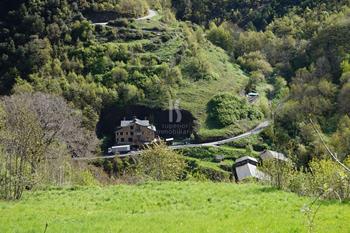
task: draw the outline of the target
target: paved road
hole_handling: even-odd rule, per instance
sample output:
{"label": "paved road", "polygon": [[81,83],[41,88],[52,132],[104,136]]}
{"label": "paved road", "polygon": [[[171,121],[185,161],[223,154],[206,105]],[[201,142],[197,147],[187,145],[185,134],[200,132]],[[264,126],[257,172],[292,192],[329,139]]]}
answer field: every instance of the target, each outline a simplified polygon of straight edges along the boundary
{"label": "paved road", "polygon": [[169,147],[172,149],[181,149],[188,148],[201,147],[205,147],[218,146],[230,143],[238,140],[241,139],[249,137],[253,135],[257,135],[270,125],[270,123],[269,121],[265,121],[265,122],[260,123],[256,128],[238,136],[233,137],[223,140],[209,143],[195,144],[184,145],[174,146]]}
{"label": "paved road", "polygon": [[[265,121],[261,123],[257,126],[257,127],[249,131],[238,136],[232,137],[227,139],[209,143],[195,144],[182,145],[174,146],[170,146],[169,148],[174,150],[181,149],[189,148],[204,147],[210,147],[223,145],[229,143],[245,138],[247,138],[253,135],[256,135],[260,133],[271,124],[270,123],[269,121]],[[83,158],[74,158],[73,160],[81,161],[86,160],[92,160],[101,159],[114,158],[118,157],[119,158],[123,158],[131,156],[136,156],[142,153],[142,151],[134,151],[136,152],[131,152],[127,154],[120,155],[106,156],[101,157]]]}
{"label": "paved road", "polygon": [[145,20],[150,19],[156,16],[157,14],[158,13],[154,10],[149,9],[148,11],[148,15],[143,17],[138,18],[135,20]]}
{"label": "paved road", "polygon": [[100,23],[93,23],[93,25],[96,25],[107,26],[108,22],[104,22]]}
{"label": "paved road", "polygon": [[[156,16],[157,14],[158,13],[154,10],[149,9],[148,11],[148,15],[143,17],[138,18],[135,20],[145,20],[150,19]],[[100,23],[93,23],[93,25],[108,26],[108,22],[102,22]]]}

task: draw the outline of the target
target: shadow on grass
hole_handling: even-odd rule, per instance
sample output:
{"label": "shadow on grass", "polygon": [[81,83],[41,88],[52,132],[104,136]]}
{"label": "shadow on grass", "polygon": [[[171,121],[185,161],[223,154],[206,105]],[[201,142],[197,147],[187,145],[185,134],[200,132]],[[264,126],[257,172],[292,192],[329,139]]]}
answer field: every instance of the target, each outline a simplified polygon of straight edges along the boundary
{"label": "shadow on grass", "polygon": [[338,200],[321,200],[317,201],[320,202],[322,206],[329,206],[338,205],[350,207],[350,200],[346,200],[341,202]]}
{"label": "shadow on grass", "polygon": [[258,189],[257,188],[255,192],[258,193],[272,193],[280,190],[276,189],[278,188],[272,187],[262,187]]}

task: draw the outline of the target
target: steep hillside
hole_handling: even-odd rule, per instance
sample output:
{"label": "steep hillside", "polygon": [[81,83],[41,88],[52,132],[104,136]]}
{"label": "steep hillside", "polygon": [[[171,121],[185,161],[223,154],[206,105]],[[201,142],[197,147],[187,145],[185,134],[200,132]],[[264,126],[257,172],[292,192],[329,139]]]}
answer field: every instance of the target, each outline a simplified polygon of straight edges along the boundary
{"label": "steep hillside", "polygon": [[208,119],[208,102],[216,95],[227,92],[232,93],[238,96],[245,94],[244,89],[248,82],[248,78],[239,67],[239,66],[233,63],[228,55],[220,48],[215,46],[206,40],[202,45],[201,43],[201,48],[199,52],[209,64],[215,76],[214,79],[193,81],[189,75],[186,80],[179,90],[176,96],[180,101],[180,106],[185,109],[189,110],[197,117],[200,128],[198,133],[203,139],[213,137],[217,137],[236,134],[241,132],[252,126],[244,127],[235,126],[224,128],[217,127],[217,126],[210,123],[210,119]]}
{"label": "steep hillside", "polygon": [[236,2],[224,1],[194,1],[173,1],[173,5],[177,10],[177,16],[181,19],[188,19],[206,26],[207,38],[214,44],[224,49],[241,67],[250,76],[246,91],[254,90],[267,97],[260,107],[271,110],[264,113],[273,117],[275,125],[271,129],[266,131],[264,137],[269,146],[290,155],[299,166],[306,166],[312,160],[318,158],[324,158],[329,156],[315,129],[324,134],[325,140],[338,155],[342,161],[346,161],[350,153],[349,141],[347,141],[350,122],[349,94],[350,48],[347,41],[349,41],[350,1],[240,1]]}
{"label": "steep hillside", "polygon": [[[70,8],[69,1],[54,2],[46,1],[6,4],[8,11],[1,19],[2,25],[0,50],[2,51],[0,87],[2,94],[38,91],[59,94],[83,112],[85,127],[91,130],[95,128],[102,110],[112,106],[125,107],[135,105],[142,105],[153,108],[168,109],[170,100],[179,99],[183,108],[190,111],[198,120],[197,134],[204,139],[208,136],[222,137],[227,134],[234,134],[253,126],[254,122],[248,123],[243,127],[232,126],[230,130],[208,123],[207,104],[217,94],[227,92],[237,95],[244,94],[243,90],[248,82],[248,78],[243,73],[238,66],[233,63],[225,51],[217,47],[207,40],[203,28],[176,20],[167,3],[159,4],[139,0],[135,1],[113,1],[81,2]],[[149,6],[157,8],[149,19],[140,17],[148,14]],[[213,129],[220,129],[214,133]]]}
{"label": "steep hillside", "polygon": [[241,0],[237,1],[215,0],[173,0],[172,3],[176,11],[177,17],[184,20],[189,20],[201,24],[209,24],[212,20],[220,23],[226,20],[235,23],[244,28],[255,29],[259,30],[263,29],[276,18],[283,16],[292,10],[299,13],[306,9],[315,9],[320,8],[324,10],[339,10],[344,5],[349,4],[348,0],[333,1],[321,0],[301,0],[293,1],[265,0],[255,1]]}

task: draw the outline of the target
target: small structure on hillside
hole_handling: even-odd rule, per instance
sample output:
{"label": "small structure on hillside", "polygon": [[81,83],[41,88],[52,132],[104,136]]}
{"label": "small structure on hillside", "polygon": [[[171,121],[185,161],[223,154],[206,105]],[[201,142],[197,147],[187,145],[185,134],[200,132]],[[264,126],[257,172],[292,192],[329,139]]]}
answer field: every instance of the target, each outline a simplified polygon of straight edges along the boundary
{"label": "small structure on hillside", "polygon": [[247,97],[259,97],[259,93],[255,92],[249,92],[247,95]]}
{"label": "small structure on hillside", "polygon": [[252,177],[253,178],[262,179],[264,174],[257,169],[258,161],[258,160],[252,157],[246,156],[236,160],[234,167],[235,173],[235,177],[237,181],[241,181],[248,178]]}
{"label": "small structure on hillside", "polygon": [[150,143],[156,140],[156,127],[153,125],[147,120],[139,120],[135,116],[133,120],[125,120],[121,121],[121,126],[117,129],[116,134],[116,141],[117,145],[130,145],[131,147],[138,148]]}
{"label": "small structure on hillside", "polygon": [[259,96],[259,93],[255,92],[249,92],[246,96],[249,103],[252,104],[256,102],[259,98],[260,94]]}
{"label": "small structure on hillside", "polygon": [[215,155],[214,157],[214,161],[218,163],[222,162],[223,160],[224,162],[225,156],[223,155]]}
{"label": "small structure on hillside", "polygon": [[264,150],[266,151],[263,151],[260,155],[261,160],[263,161],[271,159],[274,159],[284,161],[288,161],[288,159],[284,154],[274,151],[268,150]]}

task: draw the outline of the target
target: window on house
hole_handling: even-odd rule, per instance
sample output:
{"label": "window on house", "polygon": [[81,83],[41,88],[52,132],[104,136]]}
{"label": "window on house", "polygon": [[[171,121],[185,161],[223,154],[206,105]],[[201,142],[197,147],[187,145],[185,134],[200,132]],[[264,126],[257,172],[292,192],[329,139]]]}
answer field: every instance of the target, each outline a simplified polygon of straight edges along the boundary
{"label": "window on house", "polygon": [[133,136],[134,134],[135,133],[131,132],[130,135]]}
{"label": "window on house", "polygon": [[120,132],[121,137],[123,134],[123,132]]}
{"label": "window on house", "polygon": [[121,138],[121,142],[124,142],[125,141],[124,138]]}
{"label": "window on house", "polygon": [[130,129],[133,130],[135,128],[132,126],[130,126]]}
{"label": "window on house", "polygon": [[128,132],[126,132],[126,135],[128,135]]}
{"label": "window on house", "polygon": [[128,138],[128,141],[131,142],[132,142],[132,138]]}

